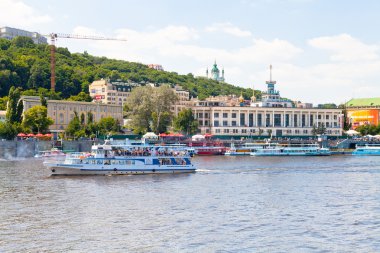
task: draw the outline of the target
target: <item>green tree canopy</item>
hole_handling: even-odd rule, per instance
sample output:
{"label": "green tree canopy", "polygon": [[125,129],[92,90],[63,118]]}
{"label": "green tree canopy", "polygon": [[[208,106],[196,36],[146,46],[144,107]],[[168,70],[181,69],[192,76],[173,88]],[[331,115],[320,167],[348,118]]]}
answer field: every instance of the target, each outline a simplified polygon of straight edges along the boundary
{"label": "green tree canopy", "polygon": [[28,128],[33,132],[36,133],[43,133],[47,131],[50,125],[52,125],[54,122],[51,118],[47,116],[47,108],[43,106],[34,106],[26,111],[24,114],[23,125],[23,127]]}
{"label": "green tree canopy", "polygon": [[183,110],[179,112],[177,117],[174,118],[173,123],[174,128],[187,134],[188,135],[196,133],[198,129],[198,121],[195,119],[192,111],[191,108],[189,108]]}

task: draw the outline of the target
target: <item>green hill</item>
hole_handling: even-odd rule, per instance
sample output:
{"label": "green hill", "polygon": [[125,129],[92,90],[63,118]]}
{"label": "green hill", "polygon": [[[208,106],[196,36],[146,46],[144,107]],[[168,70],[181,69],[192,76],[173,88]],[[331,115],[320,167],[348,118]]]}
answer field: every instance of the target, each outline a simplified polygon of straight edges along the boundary
{"label": "green hill", "polygon": [[[252,89],[246,89],[225,83],[221,83],[205,78],[195,78],[192,74],[180,75],[174,72],[159,71],[149,68],[143,64],[92,56],[87,53],[72,53],[66,48],[56,48],[56,91],[60,93],[61,98],[65,99],[82,91],[88,93],[88,85],[93,81],[102,78],[109,78],[112,80],[120,79],[124,81],[129,80],[143,84],[149,82],[161,84],[165,83],[178,84],[190,92],[191,96],[202,99],[209,96],[226,95],[232,94],[239,95],[243,93],[244,98],[249,99],[252,94]],[[22,37],[18,37],[10,41],[0,38],[0,97],[6,96],[11,86],[21,87],[24,90],[43,88],[50,89],[50,47],[47,45],[36,45],[30,38]],[[256,90],[256,94],[260,93]]]}

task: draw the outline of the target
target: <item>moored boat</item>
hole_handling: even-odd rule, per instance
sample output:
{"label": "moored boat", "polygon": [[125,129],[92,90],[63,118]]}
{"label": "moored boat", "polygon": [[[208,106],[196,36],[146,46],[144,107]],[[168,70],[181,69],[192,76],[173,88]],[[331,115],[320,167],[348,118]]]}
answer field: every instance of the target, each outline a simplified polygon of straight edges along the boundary
{"label": "moored boat", "polygon": [[256,151],[250,153],[251,156],[327,156],[331,155],[330,149],[326,148],[321,148],[318,144],[302,145],[281,145],[277,144],[275,145],[271,145],[265,146],[261,149],[257,149]]}
{"label": "moored boat", "polygon": [[380,144],[365,144],[363,145],[357,145],[355,150],[352,153],[352,155],[367,155],[376,156],[380,156]]}
{"label": "moored boat", "polygon": [[202,147],[194,147],[194,153],[195,155],[204,156],[223,155],[224,155],[226,151],[226,148],[222,146],[206,146]]}
{"label": "moored boat", "polygon": [[109,141],[102,145],[93,145],[91,153],[74,153],[67,155],[64,162],[54,161],[43,162],[50,170],[52,175],[119,175],[169,173],[184,173],[195,172],[196,168],[191,162],[190,156],[186,150],[180,147],[170,146],[136,145],[128,144],[113,144]]}
{"label": "moored boat", "polygon": [[255,152],[257,149],[261,149],[268,144],[262,143],[245,143],[245,144],[238,146],[233,145],[235,144],[230,145],[232,146],[226,150],[225,155],[228,156],[233,156],[250,155],[251,152]]}

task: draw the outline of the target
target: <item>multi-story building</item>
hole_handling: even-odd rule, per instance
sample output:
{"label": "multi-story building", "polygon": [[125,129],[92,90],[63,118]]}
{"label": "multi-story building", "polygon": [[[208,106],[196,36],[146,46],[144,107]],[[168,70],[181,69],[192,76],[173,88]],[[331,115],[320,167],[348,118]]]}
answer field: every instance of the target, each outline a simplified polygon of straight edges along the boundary
{"label": "multi-story building", "polygon": [[365,125],[377,125],[380,123],[379,118],[380,120],[380,98],[359,98],[355,99],[351,99],[346,103],[347,117],[349,119],[353,129],[357,128],[358,126]]}
{"label": "multi-story building", "polygon": [[[281,98],[279,92],[274,89],[276,82],[271,80],[266,82],[268,91],[262,93],[263,95],[261,101],[257,101],[254,95],[251,99],[251,105],[247,107],[242,95],[238,102],[227,104],[225,100],[221,99],[218,101],[214,98],[205,101],[193,100],[189,103],[195,116],[198,120],[200,129],[202,134],[209,133],[218,136],[253,136],[266,135],[270,134],[277,137],[313,136],[315,128],[323,125],[326,129],[326,134],[330,136],[342,136],[342,110],[338,109],[330,109],[308,108],[296,107],[292,101]],[[312,107],[309,103],[307,107]]]}
{"label": "multi-story building", "polygon": [[[48,116],[54,120],[54,124],[50,126],[49,130],[65,130],[69,123],[74,117],[75,111],[79,116],[84,113],[85,121],[87,121],[87,113],[90,112],[93,114],[93,119],[96,123],[101,119],[107,117],[112,117],[116,119],[121,124],[123,124],[123,116],[122,107],[119,105],[104,104],[100,103],[86,102],[71,101],[61,100],[47,100],[47,112]],[[37,105],[41,105],[39,97],[29,96],[25,96],[21,98],[23,102],[24,111],[29,109]]]}
{"label": "multi-story building", "polygon": [[47,44],[47,38],[40,34],[36,32],[31,32],[19,29],[8,27],[1,27],[0,30],[0,38],[4,38],[10,40],[18,36],[23,36],[31,38],[36,44]]}
{"label": "multi-story building", "polygon": [[111,82],[105,79],[101,79],[93,82],[89,86],[89,92],[91,97],[96,101],[100,102],[104,104],[112,104],[123,105],[129,95],[133,87],[140,86],[136,83],[126,83],[119,81],[115,82]]}

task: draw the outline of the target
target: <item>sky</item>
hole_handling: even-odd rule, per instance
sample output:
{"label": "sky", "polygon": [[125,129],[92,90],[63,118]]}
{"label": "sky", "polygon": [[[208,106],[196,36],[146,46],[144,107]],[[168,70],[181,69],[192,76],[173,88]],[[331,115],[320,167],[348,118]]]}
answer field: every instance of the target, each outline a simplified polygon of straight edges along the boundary
{"label": "sky", "polygon": [[380,0],[244,0],[194,0],[190,1],[172,0],[125,0],[121,1],[79,0],[0,0],[0,27],[7,26],[48,34],[52,32],[96,36],[102,36],[127,40],[127,42],[66,39],[58,39],[57,46],[66,47],[72,52],[87,52],[94,55],[148,64],[161,64],[165,70],[182,74],[192,73],[196,76],[205,76],[206,67],[210,69],[215,61],[220,69],[224,68],[226,82],[241,87],[266,90],[265,81],[269,80],[269,65],[273,66],[272,79],[277,81],[276,88],[283,97],[304,102],[341,104],[353,98],[380,97],[380,40],[379,36],[380,18]]}

